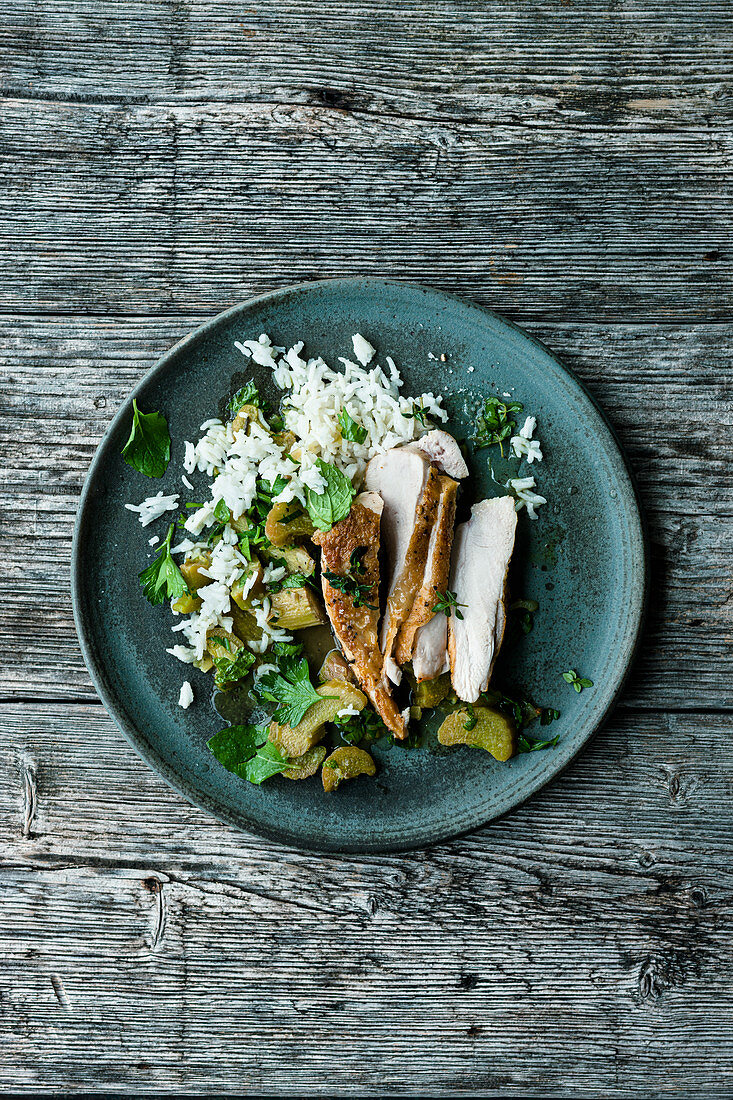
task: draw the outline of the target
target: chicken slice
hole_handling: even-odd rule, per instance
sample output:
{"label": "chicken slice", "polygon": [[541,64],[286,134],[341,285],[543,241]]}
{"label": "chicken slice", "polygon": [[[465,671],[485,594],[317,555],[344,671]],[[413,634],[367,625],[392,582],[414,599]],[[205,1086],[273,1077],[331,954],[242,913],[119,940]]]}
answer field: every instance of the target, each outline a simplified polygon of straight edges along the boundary
{"label": "chicken slice", "polygon": [[382,529],[388,569],[388,584],[387,603],[380,633],[380,646],[383,656],[383,676],[397,685],[401,679],[401,671],[393,655],[399,629],[408,616],[424,575],[431,532],[436,516],[440,492],[440,476],[421,451],[400,446],[370,460],[366,470],[365,485],[367,489],[379,492],[384,502]]}
{"label": "chicken slice", "polygon": [[[433,678],[433,673],[425,674],[425,666],[431,669],[439,664],[442,672],[446,651],[445,630],[442,631],[442,652],[432,655],[421,646],[416,668],[414,656],[417,637],[435,615],[433,610],[439,594],[444,594],[448,586],[458,483],[451,477],[439,474],[439,497],[435,520],[430,535],[425,568],[421,586],[416,595],[409,615],[400,628],[395,649],[395,658],[398,664],[403,665],[413,658],[413,670],[418,681]],[[427,634],[427,645],[440,645],[441,631],[435,628]],[[444,613],[441,617],[447,627],[447,621]]]}
{"label": "chicken slice", "polygon": [[[378,643],[379,603],[379,563],[380,523],[383,507],[382,498],[376,492],[365,492],[356,497],[348,516],[336,524],[327,532],[315,532],[312,540],[321,547],[321,570],[343,577],[349,576],[360,585],[359,606],[355,606],[355,596],[334,587],[323,575],[322,586],[326,609],[336,637],[356,678],[387,727],[401,740],[407,735],[406,721],[392,698],[390,688],[382,682],[382,660]],[[355,551],[361,552],[352,560]]]}
{"label": "chicken slice", "polygon": [[448,620],[443,612],[436,614],[416,632],[412,657],[413,665],[413,672],[418,682],[433,680],[450,669],[447,649],[448,637]]}
{"label": "chicken slice", "polygon": [[447,432],[441,429],[433,429],[414,443],[406,445],[411,449],[416,449],[422,452],[432,463],[436,465],[441,473],[456,479],[461,479],[468,476],[468,468],[456,440]]}
{"label": "chicken slice", "polygon": [[459,619],[454,611],[448,622],[448,649],[453,687],[460,699],[473,704],[488,687],[492,671],[503,637],[506,615],[504,600],[506,577],[514,543],[517,520],[513,497],[505,496],[482,501],[473,506],[470,520],[458,526],[455,532],[450,587],[455,594],[463,617]]}

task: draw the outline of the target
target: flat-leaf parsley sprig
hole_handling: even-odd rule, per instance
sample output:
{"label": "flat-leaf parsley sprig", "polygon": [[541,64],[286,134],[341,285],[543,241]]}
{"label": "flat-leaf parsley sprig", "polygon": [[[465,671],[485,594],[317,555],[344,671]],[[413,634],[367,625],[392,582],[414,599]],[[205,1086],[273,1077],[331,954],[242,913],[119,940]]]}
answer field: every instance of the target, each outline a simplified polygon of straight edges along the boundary
{"label": "flat-leaf parsley sprig", "polygon": [[574,668],[562,673],[562,678],[569,684],[572,686],[577,693],[581,693],[584,688],[593,686],[593,681],[587,678],[579,678]]}
{"label": "flat-leaf parsley sprig", "polygon": [[166,471],[170,458],[171,440],[166,419],[159,412],[143,413],[138,409],[136,400],[133,398],[133,421],[130,435],[121,453],[124,461],[139,472],[148,477],[161,478]]}
{"label": "flat-leaf parsley sprig", "polygon": [[303,656],[286,654],[278,659],[278,672],[272,671],[260,677],[255,686],[256,691],[262,699],[280,704],[272,717],[277,723],[294,727],[300,722],[311,706],[325,698],[336,698],[319,695],[311,683],[307,659]]}
{"label": "flat-leaf parsley sprig", "polygon": [[162,604],[166,598],[175,598],[189,594],[189,588],[180,570],[172,558],[170,551],[171,542],[175,524],[171,524],[158,553],[151,565],[139,573],[139,577],[145,596],[152,605]]}

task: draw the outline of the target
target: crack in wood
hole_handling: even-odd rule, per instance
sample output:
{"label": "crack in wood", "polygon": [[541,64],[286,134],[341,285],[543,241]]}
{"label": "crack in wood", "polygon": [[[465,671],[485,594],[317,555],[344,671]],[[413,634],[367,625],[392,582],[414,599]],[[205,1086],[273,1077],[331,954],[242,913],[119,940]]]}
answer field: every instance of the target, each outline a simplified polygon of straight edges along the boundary
{"label": "crack in wood", "polygon": [[37,783],[37,766],[35,760],[27,753],[21,753],[18,762],[20,774],[22,793],[21,824],[21,834],[24,839],[30,839],[34,836],[33,827],[36,818],[38,798]]}

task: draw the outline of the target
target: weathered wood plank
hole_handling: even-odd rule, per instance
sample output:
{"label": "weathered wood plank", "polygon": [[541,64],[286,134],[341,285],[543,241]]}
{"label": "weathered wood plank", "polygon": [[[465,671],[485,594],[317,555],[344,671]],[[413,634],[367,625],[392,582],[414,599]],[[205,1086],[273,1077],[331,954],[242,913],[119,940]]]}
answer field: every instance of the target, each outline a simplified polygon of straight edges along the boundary
{"label": "weathered wood plank", "polygon": [[379,0],[366,11],[358,2],[320,8],[316,19],[308,0],[267,0],[247,9],[230,1],[129,0],[113,15],[81,0],[47,0],[43,5],[5,0],[0,5],[0,65],[6,89],[26,96],[110,98],[153,100],[265,100],[331,106],[351,111],[550,125],[604,124],[614,126],[707,125],[731,106],[724,80],[730,77],[732,26],[730,5],[696,0],[641,0],[609,6],[606,0],[579,0],[570,8],[548,2],[518,5],[504,0],[491,4],[438,0],[425,7],[401,0]]}
{"label": "weathered wood plank", "polygon": [[[641,706],[715,707],[733,705],[733,651],[730,646],[733,500],[728,359],[733,329],[724,325],[683,327],[542,325],[529,326],[575,369],[608,410],[635,467],[651,525],[654,561],[654,590],[650,628],[642,657],[626,698]],[[197,323],[190,318],[121,320],[32,318],[0,323],[0,338],[6,351],[5,413],[0,420],[0,550],[5,564],[0,605],[0,655],[3,693],[16,697],[86,697],[92,691],[77,647],[67,591],[71,532],[79,489],[96,445],[120,401],[158,355]]]}
{"label": "weathered wood plank", "polygon": [[728,251],[729,138],[710,129],[648,133],[455,124],[351,114],[320,108],[257,105],[90,105],[5,99],[0,124],[4,160],[0,168],[0,310],[14,312],[55,311],[114,313],[210,312],[259,290],[316,277],[378,271],[464,293],[518,317],[637,321],[728,318],[733,251]]}
{"label": "weathered wood plank", "polygon": [[28,1089],[62,1081],[67,1089],[217,1090],[259,1094],[342,1094],[639,1095],[726,1095],[730,1092],[733,1028],[730,841],[733,752],[728,716],[620,714],[560,779],[508,817],[469,838],[424,852],[390,857],[327,857],[276,849],[224,827],[184,803],[135,757],[98,706],[6,706],[0,724],[0,874],[9,887],[0,934],[5,1039],[0,1084]]}

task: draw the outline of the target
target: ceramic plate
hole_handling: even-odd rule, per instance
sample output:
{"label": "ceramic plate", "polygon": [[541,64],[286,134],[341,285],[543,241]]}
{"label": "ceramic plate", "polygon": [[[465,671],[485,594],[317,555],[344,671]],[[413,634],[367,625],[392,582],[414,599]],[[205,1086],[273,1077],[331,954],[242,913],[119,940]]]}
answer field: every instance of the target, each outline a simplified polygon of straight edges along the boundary
{"label": "ceramic plate", "polygon": [[[299,285],[254,299],[211,320],[168,352],[144,378],[115,417],[93,461],[82,494],[73,549],[73,598],[82,650],[98,692],[116,723],[141,756],[178,791],[222,820],[265,837],[311,849],[372,852],[422,847],[482,825],[520,803],[559,772],[603,721],[617,697],[634,652],[642,619],[646,585],[645,540],[634,486],[611,428],[587,391],[543,346],[497,315],[441,292],[378,279],[360,278]],[[559,735],[557,747],[519,756],[503,765],[478,749],[432,749],[377,748],[378,776],[345,783],[335,794],[324,795],[318,778],[297,783],[277,777],[257,788],[223,769],[206,749],[206,740],[224,724],[211,705],[211,678],[167,656],[173,618],[167,606],[153,607],[144,600],[136,574],[151,560],[148,537],[165,532],[171,514],[143,530],[124,502],[137,502],[160,489],[201,501],[202,474],[191,494],[181,484],[183,440],[196,440],[201,422],[223,412],[229,395],[254,372],[257,383],[274,398],[267,369],[249,366],[233,343],[268,332],[275,344],[290,346],[298,340],[336,365],[338,355],[352,355],[351,335],[358,331],[396,361],[404,377],[404,394],[443,393],[451,418],[448,427],[459,438],[470,437],[476,409],[485,395],[509,393],[537,417],[545,461],[530,468],[548,502],[533,523],[522,513],[511,576],[512,593],[539,601],[533,632],[504,651],[494,679],[562,712],[546,734]],[[167,416],[173,441],[172,460],[163,480],[145,479],[119,457],[129,432],[133,395],[143,410],[159,409]],[[506,479],[515,469],[490,449],[476,452],[468,495],[475,500],[501,491],[491,478]],[[578,695],[560,677],[570,667],[595,684]],[[197,700],[187,712],[177,706],[180,683],[190,677]]]}

